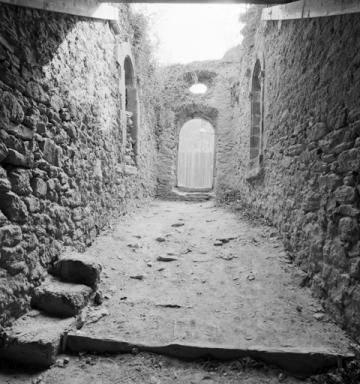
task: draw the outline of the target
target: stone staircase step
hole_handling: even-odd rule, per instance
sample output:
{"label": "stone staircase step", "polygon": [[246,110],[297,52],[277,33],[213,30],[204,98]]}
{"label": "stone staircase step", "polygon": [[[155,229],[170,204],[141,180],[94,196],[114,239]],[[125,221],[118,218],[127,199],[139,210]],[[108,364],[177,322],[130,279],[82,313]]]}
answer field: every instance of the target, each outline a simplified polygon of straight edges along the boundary
{"label": "stone staircase step", "polygon": [[32,311],[15,321],[12,327],[5,329],[0,348],[0,358],[6,360],[34,367],[48,367],[56,362],[56,357],[61,348],[63,335],[67,333],[75,324],[75,318],[61,319],[46,316],[37,311]]}
{"label": "stone staircase step", "polygon": [[76,253],[71,253],[62,256],[54,265],[54,274],[59,277],[62,281],[67,282],[78,284],[83,284],[91,287],[95,290],[100,280],[100,275],[102,268],[100,264],[94,259],[88,256],[82,254]]}
{"label": "stone staircase step", "polygon": [[184,201],[195,202],[202,202],[206,201],[211,200],[214,196],[213,192],[187,192],[176,189],[173,189],[169,198],[172,200]]}
{"label": "stone staircase step", "polygon": [[48,314],[57,316],[62,318],[76,316],[83,307],[87,304],[92,293],[92,288],[85,285],[62,282],[50,277],[40,286],[36,288],[32,299],[31,304],[33,307],[41,310]]}

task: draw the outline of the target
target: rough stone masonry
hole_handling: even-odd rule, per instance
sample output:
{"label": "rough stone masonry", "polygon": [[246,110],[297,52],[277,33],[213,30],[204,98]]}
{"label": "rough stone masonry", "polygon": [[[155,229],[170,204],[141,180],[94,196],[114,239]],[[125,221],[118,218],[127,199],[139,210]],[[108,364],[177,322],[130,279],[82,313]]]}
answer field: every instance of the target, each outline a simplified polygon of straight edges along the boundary
{"label": "rough stone masonry", "polygon": [[[260,22],[261,7],[251,7],[243,18],[246,24],[242,31],[244,38],[242,45],[231,50],[221,61],[192,63],[186,66],[176,66],[163,71],[163,86],[165,97],[160,123],[159,173],[158,194],[163,197],[174,198],[173,191],[176,181],[176,153],[178,142],[178,133],[183,123],[195,116],[204,118],[212,123],[216,131],[216,196],[219,201],[232,201],[256,217],[261,217],[277,226],[280,231],[289,254],[307,275],[314,292],[323,299],[335,319],[356,337],[360,329],[360,249],[359,224],[360,114],[360,27],[359,14],[279,22]],[[195,78],[209,87],[205,95],[193,95],[188,91]],[[254,148],[258,154],[254,159],[249,155]]]}
{"label": "rough stone masonry", "polygon": [[127,165],[124,132],[125,111],[122,107],[124,74],[121,48],[125,41],[131,42],[138,63],[136,80],[143,89],[143,100],[147,100],[150,65],[142,45],[141,26],[130,14],[127,6],[119,6],[122,28],[120,35],[115,35],[108,22],[0,4],[0,283],[0,324],[4,325],[28,309],[31,292],[42,281],[50,264],[54,262],[65,246],[80,250],[91,244],[94,238],[110,219],[124,213],[154,194],[155,178],[153,170],[156,157],[153,115],[150,102],[142,105],[142,128],[138,138],[140,151],[136,167]]}
{"label": "rough stone masonry", "polygon": [[[359,226],[360,110],[360,27],[359,14],[281,22],[260,22],[260,7],[251,7],[245,16],[244,41],[221,60],[159,69],[157,79],[151,66],[140,20],[133,17],[126,6],[119,6],[122,29],[116,36],[107,22],[0,5],[0,235],[1,247],[0,270],[0,324],[4,324],[27,309],[32,289],[41,283],[47,269],[66,245],[80,249],[87,247],[112,216],[118,215],[157,193],[160,197],[174,198],[173,190],[176,185],[176,161],[179,130],[188,119],[200,117],[210,121],[216,131],[216,163],[215,190],[218,201],[230,201],[276,225],[292,258],[306,273],[314,292],[324,299],[336,320],[356,336],[360,329],[360,249]],[[124,80],[124,62],[120,60],[123,43],[128,43],[134,50],[135,85],[139,88],[139,116],[136,159],[127,149]],[[208,92],[203,95],[191,95],[187,89],[196,81],[207,84]]]}

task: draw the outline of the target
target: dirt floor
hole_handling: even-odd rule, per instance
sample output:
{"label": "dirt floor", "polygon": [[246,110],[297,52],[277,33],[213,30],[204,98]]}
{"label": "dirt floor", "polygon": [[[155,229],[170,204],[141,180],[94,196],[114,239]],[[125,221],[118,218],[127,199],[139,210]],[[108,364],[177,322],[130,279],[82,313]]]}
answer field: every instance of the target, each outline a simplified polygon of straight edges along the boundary
{"label": "dirt floor", "polygon": [[0,384],[134,384],[217,384],[276,384],[280,382],[290,384],[311,383],[310,379],[303,381],[296,379],[277,369],[264,366],[249,359],[245,359],[221,364],[213,361],[193,362],[185,362],[158,355],[140,353],[136,355],[127,354],[112,356],[98,356],[84,355],[79,357],[69,356],[64,357],[67,364],[63,364],[64,356],[59,356],[59,364],[42,373],[34,373],[24,372],[19,374],[17,370],[8,368],[0,370]]}
{"label": "dirt floor", "polygon": [[[269,227],[253,223],[228,210],[214,206],[213,202],[200,203],[156,201],[134,215],[120,218],[116,224],[96,240],[86,253],[95,257],[103,263],[102,280],[98,300],[101,304],[88,310],[86,322],[79,333],[95,337],[156,345],[171,343],[249,348],[264,348],[285,350],[324,351],[335,353],[348,351],[349,339],[324,313],[320,304],[303,285],[304,275],[294,267],[288,259],[275,230]],[[149,353],[138,353],[135,349],[133,354],[98,356],[84,354],[60,357],[57,365],[39,375],[1,367],[0,372],[0,383],[15,384],[19,383],[46,384],[174,383],[194,383],[209,384],[216,383],[271,384],[281,382],[292,384],[301,382],[278,368],[270,368],[247,358],[229,362],[200,361],[188,362]],[[312,378],[302,382],[313,383],[333,383]]]}
{"label": "dirt floor", "polygon": [[156,201],[135,216],[123,219],[109,232],[98,238],[96,242],[87,252],[102,262],[104,266],[101,288],[105,299],[103,305],[90,314],[90,319],[81,331],[86,334],[129,341],[159,345],[173,342],[201,345],[211,345],[250,348],[257,347],[290,349],[324,350],[335,352],[346,350],[348,341],[341,330],[331,322],[323,312],[320,303],[312,297],[308,288],[300,288],[303,275],[290,264],[275,231],[269,227],[255,225],[240,219],[232,212],[214,206],[214,202],[198,203]]}

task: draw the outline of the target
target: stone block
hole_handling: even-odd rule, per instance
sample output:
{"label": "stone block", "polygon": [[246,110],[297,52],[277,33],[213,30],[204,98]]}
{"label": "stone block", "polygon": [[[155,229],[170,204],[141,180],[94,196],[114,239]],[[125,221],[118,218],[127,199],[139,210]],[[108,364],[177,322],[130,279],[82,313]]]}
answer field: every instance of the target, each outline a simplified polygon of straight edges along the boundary
{"label": "stone block", "polygon": [[78,284],[84,284],[91,287],[95,288],[98,284],[100,280],[100,274],[102,269],[100,264],[94,259],[84,255],[75,253],[71,253],[63,256],[55,263],[54,268],[54,273],[62,280],[66,282],[70,282]]}
{"label": "stone block", "polygon": [[92,292],[91,288],[85,285],[60,282],[54,279],[49,279],[40,286],[35,289],[31,303],[33,307],[41,310],[48,314],[60,317],[69,317],[76,316],[83,307],[87,304]]}
{"label": "stone block", "polygon": [[9,192],[11,189],[11,184],[7,178],[0,178],[0,195],[4,193]]}
{"label": "stone block", "polygon": [[2,114],[2,117],[9,120],[14,122],[15,123],[20,123],[23,121],[24,117],[24,112],[22,107],[18,101],[18,100],[12,93],[8,92],[4,92],[1,97],[0,104],[3,106],[0,110],[0,114]]}
{"label": "stone block", "polygon": [[37,177],[31,180],[31,186],[33,190],[35,196],[39,198],[43,198],[46,196],[47,192],[47,183],[42,179]]}
{"label": "stone block", "polygon": [[29,81],[27,84],[26,89],[26,94],[31,98],[41,103],[48,105],[49,103],[49,97],[44,91],[42,87],[37,83],[33,81]]}
{"label": "stone block", "polygon": [[26,156],[12,149],[9,149],[8,154],[8,156],[2,161],[5,163],[15,166],[27,168],[32,168],[34,164],[33,159],[34,158],[30,155]]}
{"label": "stone block", "polygon": [[338,170],[341,172],[358,171],[360,167],[360,148],[354,148],[345,151],[339,154],[338,159]]}
{"label": "stone block", "polygon": [[358,236],[358,226],[356,220],[350,217],[344,217],[340,219],[339,223],[339,227],[340,239],[343,241],[351,242],[355,242],[357,240]]}
{"label": "stone block", "polygon": [[14,247],[2,247],[1,252],[0,263],[0,267],[8,271],[10,275],[14,276],[20,273],[26,273],[28,269],[25,262],[24,257],[24,250],[21,245],[18,245]]}
{"label": "stone block", "polygon": [[306,198],[303,204],[303,207],[304,211],[309,212],[317,211],[320,207],[321,196],[317,194],[312,194]]}
{"label": "stone block", "polygon": [[5,130],[9,133],[22,140],[28,141],[33,139],[35,132],[34,130],[26,126],[19,124],[21,125],[8,125]]}
{"label": "stone block", "polygon": [[14,221],[20,223],[25,223],[28,217],[28,212],[26,206],[18,196],[12,192],[8,192],[0,195],[0,208],[1,210],[9,220]]}
{"label": "stone block", "polygon": [[2,247],[13,247],[19,243],[22,239],[22,234],[21,227],[16,225],[5,225],[7,226],[2,226],[0,229],[0,243]]}
{"label": "stone block", "polygon": [[4,332],[5,333],[3,346],[0,350],[0,354],[1,358],[15,362],[28,365],[32,367],[48,367],[55,363],[57,354],[60,351],[62,336],[70,330],[74,324],[74,319],[60,319],[44,316],[39,313],[34,313],[24,316],[17,320],[11,328],[6,328]]}
{"label": "stone block", "polygon": [[43,155],[45,160],[51,164],[60,167],[62,164],[62,149],[58,146],[50,139],[45,139],[42,146]]}
{"label": "stone block", "polygon": [[308,135],[309,140],[312,141],[320,140],[322,138],[327,134],[328,130],[328,129],[325,123],[323,122],[318,122],[311,127],[309,128]]}
{"label": "stone block", "polygon": [[335,197],[337,201],[343,204],[351,203],[355,200],[356,194],[356,189],[350,186],[341,186],[335,190]]}
{"label": "stone block", "polygon": [[9,179],[11,183],[12,189],[16,194],[25,196],[30,194],[32,191],[30,184],[30,177],[29,173],[30,171],[23,169],[18,168],[16,169],[10,170],[8,173]]}

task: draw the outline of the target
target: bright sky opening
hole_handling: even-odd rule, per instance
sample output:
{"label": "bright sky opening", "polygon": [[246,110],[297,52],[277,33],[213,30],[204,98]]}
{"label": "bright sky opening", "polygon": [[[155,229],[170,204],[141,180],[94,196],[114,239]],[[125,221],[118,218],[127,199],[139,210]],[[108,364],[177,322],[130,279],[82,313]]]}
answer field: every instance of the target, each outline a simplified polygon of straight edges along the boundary
{"label": "bright sky opening", "polygon": [[150,35],[156,49],[155,54],[160,64],[188,63],[193,61],[212,60],[221,59],[227,50],[241,43],[241,38],[240,30],[243,25],[239,21],[239,15],[245,12],[249,5],[239,4],[133,4],[135,10],[145,14],[150,18]]}

